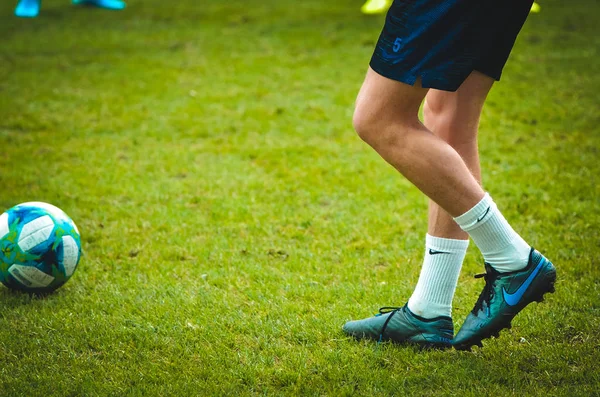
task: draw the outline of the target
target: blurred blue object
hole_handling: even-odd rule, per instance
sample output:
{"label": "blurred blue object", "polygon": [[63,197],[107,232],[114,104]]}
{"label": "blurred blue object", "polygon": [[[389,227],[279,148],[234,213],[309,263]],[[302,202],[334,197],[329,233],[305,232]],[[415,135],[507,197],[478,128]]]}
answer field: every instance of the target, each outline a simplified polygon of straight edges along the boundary
{"label": "blurred blue object", "polygon": [[20,0],[14,12],[16,16],[26,18],[31,18],[35,17],[39,14],[40,6],[40,0]]}
{"label": "blurred blue object", "polygon": [[125,8],[126,6],[125,2],[121,0],[72,0],[72,4],[85,4],[112,10],[120,10]]}
{"label": "blurred blue object", "polygon": [[[39,13],[41,0],[20,0],[16,7],[14,12],[17,17],[30,18],[37,17]],[[72,3],[77,5],[81,4],[90,5],[102,8],[114,10],[120,10],[126,8],[126,3],[121,0],[72,0]]]}

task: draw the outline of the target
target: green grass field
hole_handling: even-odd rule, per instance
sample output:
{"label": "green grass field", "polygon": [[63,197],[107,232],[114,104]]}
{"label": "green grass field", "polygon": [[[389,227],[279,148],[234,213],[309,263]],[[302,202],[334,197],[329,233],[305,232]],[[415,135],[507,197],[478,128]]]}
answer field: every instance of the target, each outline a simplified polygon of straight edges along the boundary
{"label": "green grass field", "polygon": [[[423,255],[427,200],[356,136],[351,125],[353,105],[384,17],[365,17],[358,12],[361,1],[274,0],[186,1],[130,0],[124,12],[72,7],[67,0],[44,0],[40,18],[25,21],[12,16],[15,0],[0,5],[0,210],[25,201],[47,201],[64,209],[80,227],[85,254],[73,279],[55,293],[43,298],[12,292],[0,285],[0,396],[390,395],[543,396],[587,396],[600,394],[600,187],[600,73],[600,4],[597,0],[543,1],[541,14],[530,15],[500,82],[493,90],[484,111],[480,135],[484,183],[516,230],[558,266],[557,291],[542,304],[532,304],[514,320],[513,327],[472,352],[428,351],[386,343],[357,342],[341,334],[343,322],[372,315],[380,306],[404,304],[416,284]],[[471,276],[484,270],[479,252],[471,243],[454,302],[454,323],[458,329],[484,286]]]}

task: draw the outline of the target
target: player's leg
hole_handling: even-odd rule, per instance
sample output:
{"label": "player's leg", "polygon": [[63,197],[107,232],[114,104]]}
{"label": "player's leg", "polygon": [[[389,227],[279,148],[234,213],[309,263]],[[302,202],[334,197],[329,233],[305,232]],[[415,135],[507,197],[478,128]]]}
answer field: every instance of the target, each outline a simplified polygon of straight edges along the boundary
{"label": "player's leg", "polygon": [[[472,180],[479,190],[483,191],[459,154],[446,142],[433,134],[419,122],[417,117],[418,105],[427,91],[417,85],[411,86],[385,78],[370,70],[358,98],[354,124],[361,137],[368,143],[384,158],[447,212],[452,215],[452,205],[443,200],[454,200],[454,206],[470,205],[457,199],[456,193],[461,192],[464,199],[469,193],[478,194],[469,191]],[[507,326],[504,320],[510,321],[523,307],[552,290],[555,277],[555,270],[552,264],[530,247],[510,226],[488,194],[481,193],[485,196],[462,214],[454,219],[464,231],[468,232],[484,255],[500,261],[497,267],[508,266],[518,269],[507,273],[501,273],[486,262],[486,286],[473,310],[473,315],[467,319],[453,344],[459,348],[467,348]],[[445,316],[426,318],[415,314],[406,306],[380,312],[379,316],[346,323],[343,331],[358,338],[389,339],[396,341],[423,344],[439,347],[449,347],[453,336],[452,318]],[[438,163],[426,160],[442,157],[441,168]],[[504,296],[503,301],[490,301],[493,296]]]}
{"label": "player's leg", "polygon": [[[545,293],[553,291],[556,278],[556,270],[552,263],[531,247],[513,230],[490,197],[487,196],[471,210],[455,219],[458,225],[469,234],[483,255],[486,269],[485,278],[486,284],[475,305],[457,334],[453,342],[457,349],[468,349],[473,345],[481,345],[482,339],[497,335],[504,328],[509,327],[513,317],[532,301],[540,301]],[[496,19],[484,21],[477,31],[482,31],[496,24],[494,36],[489,38],[487,49],[476,62],[475,68],[499,81],[502,69],[511,51],[517,36],[530,10],[532,0],[507,0],[503,2],[492,2],[490,12]]]}
{"label": "player's leg", "polygon": [[72,0],[72,4],[85,4],[94,6],[107,9],[116,10],[120,10],[126,8],[126,3],[121,0]]}
{"label": "player's leg", "polygon": [[353,121],[353,125],[361,138],[378,152],[381,157],[394,167],[413,184],[453,216],[461,215],[478,203],[484,197],[485,193],[460,156],[450,145],[427,129],[418,118],[418,111],[421,103],[427,92],[418,82],[413,86],[390,79],[381,75],[369,68],[363,85],[358,95]]}
{"label": "player's leg", "polygon": [[[553,277],[553,265],[535,251],[512,229],[489,195],[485,193],[457,151],[422,125],[417,118],[418,107],[426,92],[419,83],[421,75],[425,86],[451,91],[456,89],[473,69],[465,73],[472,63],[489,57],[484,52],[486,48],[498,49],[490,55],[501,54],[495,66],[502,67],[513,44],[508,39],[499,46],[480,47],[496,32],[488,27],[489,19],[482,18],[500,7],[506,14],[496,22],[496,30],[505,34],[505,21],[518,25],[518,17],[511,11],[517,6],[531,6],[514,0],[512,5],[494,2],[452,1],[439,5],[433,2],[406,2],[397,0],[391,8],[357,101],[354,124],[358,134],[389,163],[451,216],[461,229],[467,232],[484,255],[487,270],[486,287],[473,311],[473,318],[469,317],[459,332],[459,346],[470,346],[500,328],[528,303],[551,288]],[[452,336],[452,320],[445,316],[429,319],[417,316],[404,306],[370,319],[347,323],[343,328],[347,333],[359,337],[381,338],[446,346]],[[523,282],[519,288],[498,305],[490,298],[501,296],[504,290],[513,291],[512,282]],[[456,26],[454,30],[446,30],[447,26]]]}
{"label": "player's leg", "polygon": [[[426,238],[424,259],[418,282],[408,302],[408,307],[413,313],[426,318],[434,318],[440,316],[451,316],[452,302],[459,275],[469,242],[469,236],[456,223],[450,215],[434,202],[430,200],[429,207],[428,232]],[[430,90],[427,95],[423,109],[424,123],[426,127],[449,144],[458,152],[474,177],[481,183],[481,175],[477,139],[480,116],[486,97],[494,82],[494,79],[479,72],[473,72],[461,85],[456,92],[437,90]]]}
{"label": "player's leg", "polygon": [[[456,92],[451,92],[439,90],[429,90],[423,108],[424,123],[426,127],[453,147],[461,157],[474,177],[481,185],[481,173],[478,148],[478,129],[482,110],[488,94],[494,82],[494,79],[475,70],[463,83]],[[459,239],[468,239],[468,234],[459,227],[450,215],[431,200],[429,210],[428,233],[435,236]]]}
{"label": "player's leg", "polygon": [[[488,284],[482,293],[473,311],[454,340],[455,347],[468,349],[473,344],[481,345],[481,339],[497,334],[502,328],[510,326],[510,320],[532,300],[541,300],[544,293],[553,291],[553,284],[556,276],[554,266],[515,233],[489,197],[490,217],[482,220],[481,225],[471,229],[471,235],[486,259],[486,280]],[[448,315],[464,252],[459,251],[461,239],[468,237],[448,214],[436,204],[431,201],[427,243],[432,251],[428,251],[415,292],[407,305],[413,312],[426,311],[425,316]],[[427,97],[424,109],[425,123],[438,135],[451,144],[459,153],[473,174],[480,180],[480,172],[477,145],[477,126],[485,98],[493,82],[492,78],[475,71],[455,93],[431,90]]]}
{"label": "player's leg", "polygon": [[[457,212],[481,200],[484,194],[477,180],[471,173],[459,154],[445,141],[428,130],[418,119],[419,106],[427,91],[418,85],[412,86],[385,78],[370,69],[357,99],[354,125],[361,137],[374,148],[385,159],[422,190],[437,195],[438,201],[452,201],[449,207],[458,206]],[[345,332],[358,338],[389,339],[396,341],[429,345],[439,347],[449,347],[453,336],[453,326],[451,318],[447,315],[428,317],[414,313],[406,306],[381,312],[379,316],[347,323],[344,327]]]}
{"label": "player's leg", "polygon": [[31,18],[35,17],[39,14],[40,6],[40,0],[20,0],[16,7],[14,12],[16,16],[26,18]]}

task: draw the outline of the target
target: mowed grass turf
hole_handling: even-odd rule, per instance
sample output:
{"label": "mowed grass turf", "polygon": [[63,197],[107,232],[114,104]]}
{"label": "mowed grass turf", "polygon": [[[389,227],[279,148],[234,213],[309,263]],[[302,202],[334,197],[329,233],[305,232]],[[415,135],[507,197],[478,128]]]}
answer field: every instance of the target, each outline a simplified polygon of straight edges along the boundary
{"label": "mowed grass turf", "polygon": [[[427,199],[356,137],[351,125],[352,107],[384,18],[360,15],[360,1],[273,0],[191,1],[130,0],[122,13],[71,6],[67,0],[44,0],[40,18],[25,21],[12,16],[13,2],[3,2],[0,11],[0,206],[3,210],[23,201],[46,201],[63,208],[80,227],[85,255],[71,281],[47,298],[16,293],[0,286],[0,396],[208,395],[550,395],[579,396],[597,395],[600,382],[600,255],[599,174],[600,4],[595,0],[543,1],[541,14],[530,15],[500,82],[493,88],[482,116],[480,143],[485,185],[516,230],[558,266],[557,292],[526,308],[513,322],[513,328],[470,352],[428,351],[386,343],[357,342],[340,332],[345,321],[370,316],[382,305],[404,305],[416,283],[422,259],[426,225]],[[484,285],[472,276],[483,271],[481,255],[471,243],[454,301],[454,323],[458,330]]]}

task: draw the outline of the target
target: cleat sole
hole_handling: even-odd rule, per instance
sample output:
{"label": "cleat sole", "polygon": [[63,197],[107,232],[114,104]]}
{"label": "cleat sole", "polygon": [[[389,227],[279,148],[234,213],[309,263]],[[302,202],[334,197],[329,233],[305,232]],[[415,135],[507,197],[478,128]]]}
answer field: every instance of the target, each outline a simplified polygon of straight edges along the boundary
{"label": "cleat sole", "polygon": [[477,346],[481,348],[483,347],[482,341],[486,339],[492,338],[499,338],[502,330],[507,329],[511,329],[513,324],[509,323],[494,330],[490,330],[487,334],[483,335],[480,340],[473,340],[461,345],[454,345],[455,350],[471,351],[472,346]]}

